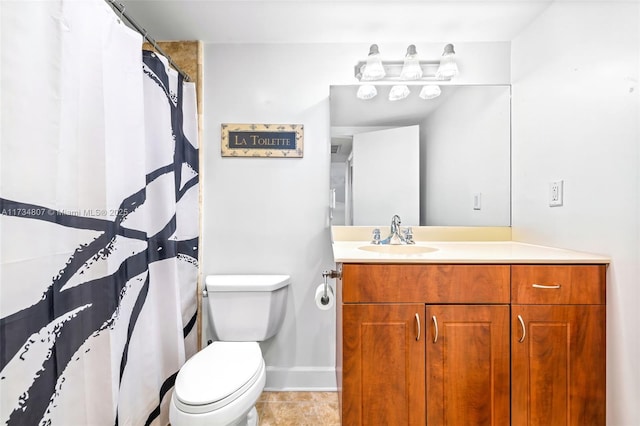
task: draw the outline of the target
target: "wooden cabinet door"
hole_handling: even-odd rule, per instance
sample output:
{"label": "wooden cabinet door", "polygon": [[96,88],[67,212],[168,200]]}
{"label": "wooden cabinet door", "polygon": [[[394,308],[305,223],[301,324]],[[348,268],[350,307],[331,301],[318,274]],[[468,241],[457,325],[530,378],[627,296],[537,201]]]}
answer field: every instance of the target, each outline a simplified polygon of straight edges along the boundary
{"label": "wooden cabinet door", "polygon": [[509,306],[505,305],[486,306],[482,305],[427,305],[426,320],[428,330],[426,344],[427,366],[426,385],[427,425],[509,425],[510,407],[510,389]]}
{"label": "wooden cabinet door", "polygon": [[425,425],[425,402],[424,398],[425,382],[424,304],[343,304],[343,389],[342,424],[351,426],[364,425]]}
{"label": "wooden cabinet door", "polygon": [[605,401],[606,395],[605,368],[605,305],[512,305],[512,426],[605,425]]}

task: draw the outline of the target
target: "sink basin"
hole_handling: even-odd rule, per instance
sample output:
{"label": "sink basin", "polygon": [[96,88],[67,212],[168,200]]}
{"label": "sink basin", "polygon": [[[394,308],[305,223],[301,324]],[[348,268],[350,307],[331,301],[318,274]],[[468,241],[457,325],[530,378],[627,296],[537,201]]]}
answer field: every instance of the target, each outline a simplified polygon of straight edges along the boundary
{"label": "sink basin", "polygon": [[401,254],[405,255],[414,254],[420,254],[432,252],[439,250],[431,247],[416,245],[366,245],[358,248],[361,250],[372,252],[382,253],[387,254]]}

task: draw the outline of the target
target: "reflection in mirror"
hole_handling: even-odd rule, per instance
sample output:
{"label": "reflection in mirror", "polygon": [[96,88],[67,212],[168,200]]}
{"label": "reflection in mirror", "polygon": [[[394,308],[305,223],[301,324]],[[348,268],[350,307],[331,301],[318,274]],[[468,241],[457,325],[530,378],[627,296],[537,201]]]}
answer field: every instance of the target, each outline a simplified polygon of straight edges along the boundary
{"label": "reflection in mirror", "polygon": [[510,226],[510,85],[441,86],[440,97],[426,100],[419,97],[420,87],[410,87],[411,93],[407,99],[393,102],[387,100],[390,86],[378,86],[378,96],[367,101],[356,98],[357,85],[330,87],[331,131],[331,188],[335,195],[335,207],[332,212],[332,225],[386,226],[394,214],[400,215],[403,226]]}

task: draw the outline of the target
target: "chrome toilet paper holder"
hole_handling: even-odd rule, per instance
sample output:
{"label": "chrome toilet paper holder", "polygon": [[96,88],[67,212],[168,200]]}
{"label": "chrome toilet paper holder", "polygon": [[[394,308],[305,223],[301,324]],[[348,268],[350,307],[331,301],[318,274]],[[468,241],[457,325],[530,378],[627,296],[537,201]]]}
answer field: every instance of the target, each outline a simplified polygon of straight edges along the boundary
{"label": "chrome toilet paper holder", "polygon": [[333,279],[337,278],[341,278],[341,274],[339,271],[333,270],[323,270],[322,274],[324,281],[324,291],[323,295],[320,300],[320,301],[323,305],[327,305],[330,301],[328,295],[328,278],[332,278]]}

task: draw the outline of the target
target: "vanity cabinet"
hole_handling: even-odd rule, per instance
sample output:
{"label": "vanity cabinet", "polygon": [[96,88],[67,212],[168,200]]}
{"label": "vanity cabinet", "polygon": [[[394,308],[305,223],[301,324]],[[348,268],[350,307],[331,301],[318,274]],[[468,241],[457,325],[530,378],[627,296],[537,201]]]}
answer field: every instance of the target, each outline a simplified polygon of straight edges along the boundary
{"label": "vanity cabinet", "polygon": [[424,337],[420,335],[424,327],[425,304],[353,304],[343,306],[343,321],[350,326],[344,328],[344,371],[342,407],[343,417],[343,424],[382,425],[425,425],[425,360]]}
{"label": "vanity cabinet", "polygon": [[337,290],[337,369],[342,421],[343,425],[491,425],[500,424],[525,425],[605,425],[605,265],[572,265],[374,264],[339,264],[342,273]]}
{"label": "vanity cabinet", "polygon": [[337,367],[341,401],[342,425],[501,424],[503,418],[509,418],[509,298],[510,268],[504,265],[455,265],[343,264],[342,279],[338,281],[338,358]]}
{"label": "vanity cabinet", "polygon": [[426,405],[427,425],[491,425],[504,424],[504,420],[509,418],[510,404],[509,389],[509,305],[490,306],[486,305],[427,305],[427,320],[432,323],[426,341]]}
{"label": "vanity cabinet", "polygon": [[562,266],[537,266],[513,265],[512,270],[512,399],[512,425],[605,425],[606,388],[605,279],[606,267],[602,265]]}

